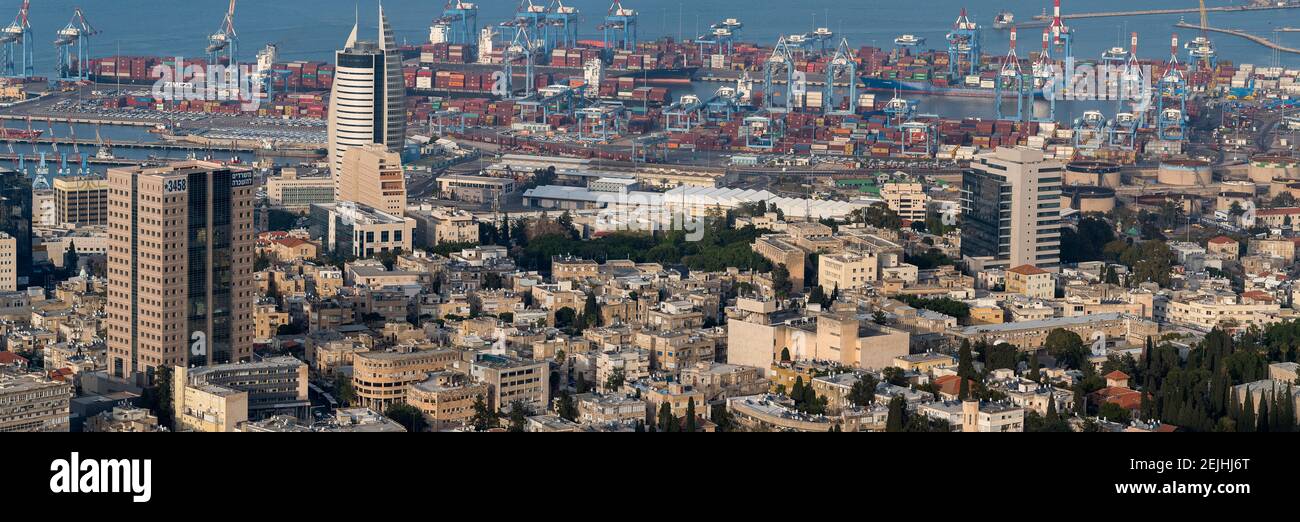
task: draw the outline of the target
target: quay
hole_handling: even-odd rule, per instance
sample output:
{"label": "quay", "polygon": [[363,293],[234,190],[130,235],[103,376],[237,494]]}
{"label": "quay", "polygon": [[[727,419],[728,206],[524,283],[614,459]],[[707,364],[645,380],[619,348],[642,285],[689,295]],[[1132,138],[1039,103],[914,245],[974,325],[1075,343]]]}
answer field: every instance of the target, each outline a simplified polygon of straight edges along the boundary
{"label": "quay", "polygon": [[1271,49],[1287,53],[1296,54],[1300,54],[1300,49],[1286,47],[1265,38],[1238,30],[1207,27],[1202,27],[1199,25],[1180,22],[1174,25],[1179,28],[1188,29],[1204,30],[1212,32],[1226,34],[1247,39]]}
{"label": "quay", "polygon": [[[1075,19],[1156,15],[1199,13],[1201,9],[1197,7],[1180,8],[1101,12],[1065,14],[1060,15],[1062,19]],[[1243,12],[1277,10],[1300,9],[1300,4],[1295,5],[1240,6],[1205,7],[1205,12]],[[1049,22],[1053,17],[1048,14],[1034,15],[1033,19],[1042,22]]]}

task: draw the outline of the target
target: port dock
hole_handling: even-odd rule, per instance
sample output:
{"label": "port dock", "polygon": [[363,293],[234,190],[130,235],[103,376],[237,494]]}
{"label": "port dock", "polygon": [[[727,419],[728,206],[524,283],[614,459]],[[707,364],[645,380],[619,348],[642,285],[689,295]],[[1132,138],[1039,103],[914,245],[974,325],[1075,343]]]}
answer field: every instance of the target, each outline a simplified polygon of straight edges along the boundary
{"label": "port dock", "polygon": [[1208,27],[1182,22],[1180,22],[1174,25],[1179,28],[1186,29],[1202,30],[1235,36],[1249,40],[1274,50],[1292,54],[1300,54],[1300,49],[1283,46],[1277,43],[1262,37],[1238,30]]}
{"label": "port dock", "polygon": [[[1200,13],[1201,9],[1197,7],[1188,8],[1155,9],[1143,10],[1061,14],[1061,19],[1078,19],[1156,15]],[[1243,12],[1300,9],[1300,4],[1290,4],[1289,5],[1235,6],[1206,7],[1205,12]],[[1034,20],[1043,23],[1048,23],[1052,18],[1051,14],[1034,15]]]}

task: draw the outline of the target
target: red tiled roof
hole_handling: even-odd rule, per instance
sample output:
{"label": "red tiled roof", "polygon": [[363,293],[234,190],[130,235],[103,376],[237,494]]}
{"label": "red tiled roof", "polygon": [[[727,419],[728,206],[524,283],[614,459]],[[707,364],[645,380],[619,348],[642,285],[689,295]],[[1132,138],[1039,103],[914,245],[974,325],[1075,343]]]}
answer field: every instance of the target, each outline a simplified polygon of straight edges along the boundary
{"label": "red tiled roof", "polygon": [[1131,378],[1130,376],[1123,372],[1118,370],[1116,370],[1109,373],[1104,376],[1105,379],[1122,380]]}
{"label": "red tiled roof", "polygon": [[1285,207],[1281,208],[1260,209],[1256,211],[1256,216],[1267,215],[1295,215],[1300,214],[1300,207]]}
{"label": "red tiled roof", "polygon": [[1027,264],[1012,268],[1008,271],[1023,275],[1027,275],[1025,276],[1044,274],[1049,273],[1046,271],[1038,268],[1032,265]]}
{"label": "red tiled roof", "polygon": [[0,364],[4,364],[7,365],[16,363],[27,364],[27,359],[15,353],[7,351],[0,351]]}
{"label": "red tiled roof", "polygon": [[1095,402],[1108,403],[1116,404],[1125,409],[1134,410],[1140,408],[1142,394],[1138,391],[1123,387],[1107,387],[1098,390],[1090,394]]}
{"label": "red tiled roof", "polygon": [[1228,237],[1224,236],[1217,236],[1217,237],[1210,239],[1208,243],[1215,244],[1223,244],[1236,243],[1236,241]]}
{"label": "red tiled roof", "polygon": [[[945,375],[935,379],[934,383],[942,394],[957,396],[960,392],[960,381],[958,376],[954,375]],[[969,390],[974,390],[976,386],[976,381],[967,378],[969,385]]]}
{"label": "red tiled roof", "polygon": [[298,238],[289,237],[289,238],[278,239],[273,242],[282,245],[286,247],[293,248],[308,243],[308,242]]}

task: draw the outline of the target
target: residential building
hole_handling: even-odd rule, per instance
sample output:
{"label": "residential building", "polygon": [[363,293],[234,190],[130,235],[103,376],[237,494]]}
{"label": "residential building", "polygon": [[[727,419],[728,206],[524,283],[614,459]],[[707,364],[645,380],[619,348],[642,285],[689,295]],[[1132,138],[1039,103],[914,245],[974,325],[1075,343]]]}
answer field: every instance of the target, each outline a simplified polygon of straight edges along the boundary
{"label": "residential building", "polygon": [[85,226],[99,226],[106,225],[108,220],[108,197],[109,187],[107,178],[73,177],[55,177],[52,186],[55,199],[56,220],[59,225],[76,227]]}
{"label": "residential building", "polygon": [[252,355],[254,290],[253,180],[252,171],[205,162],[185,161],[166,165],[109,169],[109,222],[107,326],[110,376],[151,384],[156,369],[165,366],[189,367],[249,361]]}
{"label": "residential building", "polygon": [[350,201],[366,205],[395,216],[401,216],[405,214],[407,195],[404,172],[399,154],[380,144],[368,144],[360,146],[349,147],[343,154],[343,165],[337,182],[339,189],[336,195],[336,201]]}

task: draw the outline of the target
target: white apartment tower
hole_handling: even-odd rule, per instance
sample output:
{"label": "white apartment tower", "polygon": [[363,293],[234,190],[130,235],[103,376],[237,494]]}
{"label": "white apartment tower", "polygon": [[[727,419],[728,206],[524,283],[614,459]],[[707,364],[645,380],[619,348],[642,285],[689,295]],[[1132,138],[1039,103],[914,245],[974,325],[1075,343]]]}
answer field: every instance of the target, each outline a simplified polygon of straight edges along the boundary
{"label": "white apartment tower", "polygon": [[339,194],[338,180],[341,173],[344,153],[348,148],[377,143],[397,152],[403,147],[405,139],[406,119],[404,99],[405,87],[401,67],[401,57],[381,5],[379,12],[379,42],[359,41],[357,24],[353,29],[344,48],[336,53],[336,69],[329,110],[328,147],[331,171],[336,181],[336,198]]}
{"label": "white apartment tower", "polygon": [[999,147],[995,152],[978,155],[962,177],[962,256],[971,270],[1004,269],[1027,265],[1050,271],[1058,270],[1060,261],[1061,187],[1064,165],[1056,161],[1046,161],[1041,151],[1025,148],[1011,148]]}

